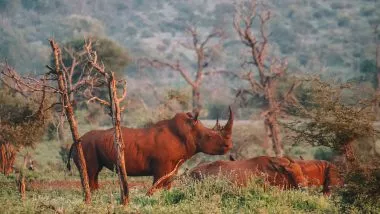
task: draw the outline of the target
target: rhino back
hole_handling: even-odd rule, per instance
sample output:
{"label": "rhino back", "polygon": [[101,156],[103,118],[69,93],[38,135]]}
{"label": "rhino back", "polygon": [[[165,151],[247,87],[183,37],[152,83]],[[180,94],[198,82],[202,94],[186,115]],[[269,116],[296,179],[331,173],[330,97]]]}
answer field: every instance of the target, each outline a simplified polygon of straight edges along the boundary
{"label": "rhino back", "polygon": [[[125,147],[125,157],[127,174],[133,176],[152,175],[152,166],[158,162],[175,161],[186,156],[180,143],[177,142],[179,138],[174,135],[164,126],[160,125],[159,127],[154,127],[138,129],[135,129],[123,127],[122,130],[123,139]],[[101,165],[113,170],[117,157],[115,148],[113,144],[113,129],[109,129],[107,130],[97,130],[91,131],[82,136],[82,143],[86,156],[96,156]]]}

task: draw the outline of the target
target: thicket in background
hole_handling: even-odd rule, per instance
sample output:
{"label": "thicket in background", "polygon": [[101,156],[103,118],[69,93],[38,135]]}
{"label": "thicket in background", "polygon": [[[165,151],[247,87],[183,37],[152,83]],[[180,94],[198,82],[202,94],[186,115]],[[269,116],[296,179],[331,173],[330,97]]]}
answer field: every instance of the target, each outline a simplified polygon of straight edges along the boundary
{"label": "thicket in background", "polygon": [[[46,102],[46,100],[41,101],[42,106],[38,108],[38,100],[44,99],[46,98],[40,95],[43,93],[37,93],[33,95],[28,94],[24,96],[8,88],[6,85],[2,84],[0,91],[0,170],[3,174],[8,175],[12,172],[17,153],[23,148],[28,147],[34,147],[41,139],[45,133],[49,118],[49,115],[41,115],[40,108],[44,108],[42,102]],[[9,69],[6,67],[2,67],[1,69]]]}
{"label": "thicket in background", "polygon": [[[360,89],[348,84],[335,84],[324,82],[317,78],[313,78],[303,81],[302,88],[309,92],[308,99],[302,101],[303,104],[294,105],[292,110],[299,119],[294,119],[290,122],[285,123],[285,126],[296,134],[291,139],[297,143],[308,143],[314,146],[322,145],[331,148],[339,154],[343,155],[343,161],[337,162],[344,180],[345,186],[337,190],[336,198],[339,198],[339,205],[343,211],[357,211],[367,213],[376,213],[380,211],[380,193],[379,189],[380,173],[380,157],[375,148],[375,139],[378,135],[378,130],[374,128],[375,114],[372,102],[372,96],[365,100],[364,94]],[[371,147],[370,151],[363,150],[364,147]]]}

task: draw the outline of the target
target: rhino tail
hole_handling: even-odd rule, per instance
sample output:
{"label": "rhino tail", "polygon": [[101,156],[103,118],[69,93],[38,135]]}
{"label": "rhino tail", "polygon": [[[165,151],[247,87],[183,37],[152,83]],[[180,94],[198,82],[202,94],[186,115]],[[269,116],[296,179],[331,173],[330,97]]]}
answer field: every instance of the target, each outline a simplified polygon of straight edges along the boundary
{"label": "rhino tail", "polygon": [[71,146],[68,154],[67,165],[66,165],[68,170],[71,171],[71,166],[70,161],[72,152],[74,147],[74,142]]}

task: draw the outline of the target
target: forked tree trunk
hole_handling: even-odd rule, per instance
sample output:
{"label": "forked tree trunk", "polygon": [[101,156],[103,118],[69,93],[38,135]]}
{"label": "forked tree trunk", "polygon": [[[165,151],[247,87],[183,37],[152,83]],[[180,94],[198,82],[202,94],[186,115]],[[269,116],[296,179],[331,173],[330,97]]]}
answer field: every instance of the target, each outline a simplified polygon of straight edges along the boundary
{"label": "forked tree trunk", "polygon": [[15,160],[17,151],[15,147],[12,144],[8,143],[2,143],[0,147],[0,162],[1,172],[5,175],[7,176],[8,175],[13,171],[13,167]]}
{"label": "forked tree trunk", "polygon": [[113,72],[111,72],[111,76],[109,82],[109,91],[110,101],[112,113],[112,118],[114,125],[114,146],[117,153],[117,170],[119,177],[119,182],[121,194],[121,205],[127,205],[129,201],[129,191],[128,187],[127,176],[124,153],[125,148],[122,134],[120,120],[121,122],[121,116],[120,101],[117,95],[117,90],[115,77]]}
{"label": "forked tree trunk", "polygon": [[74,111],[70,101],[70,98],[68,92],[68,88],[67,84],[65,80],[65,76],[60,68],[60,62],[59,64],[60,54],[60,50],[57,44],[51,39],[50,43],[53,50],[55,63],[55,70],[58,77],[58,85],[59,89],[62,93],[61,96],[67,119],[69,123],[73,141],[76,148],[77,154],[79,158],[79,170],[81,179],[82,187],[84,192],[85,198],[85,203],[91,203],[91,193],[90,191],[88,177],[86,164],[80,139],[78,129],[77,122],[74,115]]}

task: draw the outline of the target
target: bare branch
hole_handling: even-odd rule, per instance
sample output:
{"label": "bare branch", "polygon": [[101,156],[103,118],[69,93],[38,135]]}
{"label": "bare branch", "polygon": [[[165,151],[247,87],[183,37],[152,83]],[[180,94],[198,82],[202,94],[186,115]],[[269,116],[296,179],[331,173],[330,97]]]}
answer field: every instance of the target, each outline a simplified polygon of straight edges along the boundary
{"label": "bare branch", "polygon": [[120,80],[119,83],[122,83],[123,89],[123,93],[121,97],[116,99],[119,101],[117,102],[120,102],[126,98],[127,92],[127,81],[125,80]]}
{"label": "bare branch", "polygon": [[178,60],[177,61],[175,64],[171,64],[167,62],[159,61],[161,60],[155,59],[151,60],[146,58],[141,58],[143,59],[139,59],[138,62],[140,65],[140,66],[144,67],[148,65],[148,66],[156,68],[160,68],[167,67],[175,71],[178,71],[181,75],[192,87],[196,87],[195,83],[192,81],[188,73],[180,64]]}
{"label": "bare branch", "polygon": [[214,70],[212,71],[204,72],[204,75],[207,76],[211,76],[221,74],[221,75],[232,76],[232,77],[241,79],[242,77],[235,73],[236,72],[225,70]]}
{"label": "bare branch", "polygon": [[205,40],[201,43],[200,48],[205,48],[205,47],[209,41],[210,40],[214,38],[222,38],[224,34],[223,31],[219,30],[220,29],[216,29],[208,35]]}
{"label": "bare branch", "polygon": [[103,105],[107,106],[111,106],[109,102],[104,100],[97,97],[93,97],[91,98],[87,101],[88,103],[92,102],[96,102],[95,101]]}
{"label": "bare branch", "polygon": [[[59,90],[45,83],[39,79],[37,79],[29,77],[23,77],[18,74],[14,69],[7,65],[4,65],[0,72],[0,77],[1,81],[11,88],[25,95],[25,93],[32,92],[41,92],[45,90],[48,93],[62,93]],[[12,82],[12,84],[9,83]]]}

